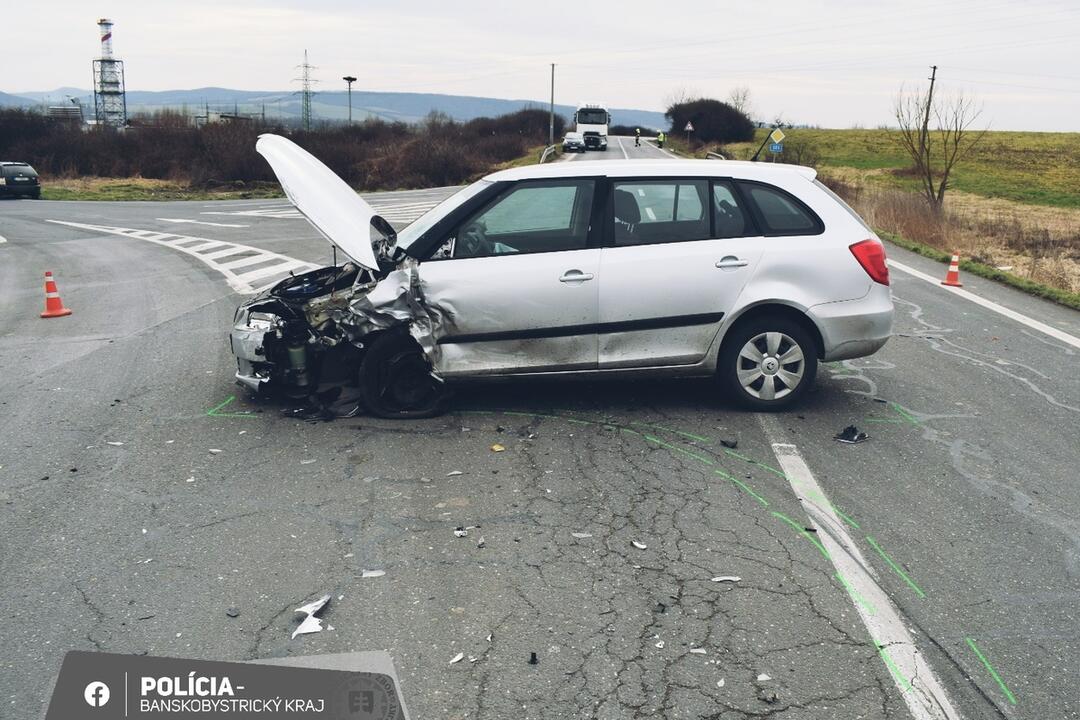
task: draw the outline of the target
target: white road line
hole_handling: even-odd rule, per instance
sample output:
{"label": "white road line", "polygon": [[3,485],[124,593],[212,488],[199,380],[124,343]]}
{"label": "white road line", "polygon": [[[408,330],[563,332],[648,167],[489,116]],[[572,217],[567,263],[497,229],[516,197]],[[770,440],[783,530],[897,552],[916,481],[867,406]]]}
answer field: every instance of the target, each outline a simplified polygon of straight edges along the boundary
{"label": "white road line", "polygon": [[961,716],[954,707],[941,683],[917,647],[899,611],[876,581],[874,570],[866,561],[819,485],[795,445],[784,442],[783,429],[774,416],[759,414],[758,419],[784,473],[816,531],[812,535],[822,544],[835,569],[839,587],[846,591],[911,713],[915,720],[960,720]]}
{"label": "white road line", "polygon": [[954,287],[942,285],[938,279],[904,264],[891,259],[887,261],[890,266],[936,286],[941,289],[968,300],[999,314],[1009,318],[1060,341],[1080,349],[1080,338],[1048,325],[979,296],[969,291]]}
{"label": "white road line", "polygon": [[617,136],[616,139],[624,157],[624,159],[629,159],[628,153],[627,153],[626,149],[623,144],[622,137]]}
{"label": "white road line", "polygon": [[239,228],[246,228],[251,226],[244,224],[235,224],[210,222],[188,219],[166,218],[157,218],[158,221],[173,223],[184,223],[218,227]]}
{"label": "white road line", "polygon": [[672,158],[677,159],[684,159],[668,151],[658,147],[655,143],[646,141],[647,144],[658,150],[662,153]]}
{"label": "white road line", "polygon": [[655,213],[651,207],[647,206],[644,209],[650,220],[655,221],[656,219]]}
{"label": "white road line", "polygon": [[[160,233],[146,230],[94,225],[46,219],[46,222],[68,226],[90,231],[122,236],[150,242],[188,254],[222,275],[233,290],[242,294],[251,294],[261,291],[264,287],[253,287],[249,281],[288,271],[305,272],[316,269],[321,266],[247,245],[213,240],[206,238]],[[232,268],[274,262],[272,266],[252,271],[242,276],[233,273]],[[237,254],[251,251],[252,256],[228,263],[217,263],[214,258]],[[203,254],[196,251],[200,247],[207,248],[209,243],[219,243],[223,246],[229,246],[229,253],[224,250]]]}

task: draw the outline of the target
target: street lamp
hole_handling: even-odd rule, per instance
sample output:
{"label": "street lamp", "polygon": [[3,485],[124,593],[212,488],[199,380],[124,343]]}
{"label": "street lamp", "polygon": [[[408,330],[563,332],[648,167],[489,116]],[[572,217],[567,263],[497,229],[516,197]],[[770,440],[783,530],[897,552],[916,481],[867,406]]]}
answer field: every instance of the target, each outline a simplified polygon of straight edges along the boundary
{"label": "street lamp", "polygon": [[347,82],[348,98],[348,124],[352,125],[352,113],[351,90],[352,83],[358,79],[352,76],[344,76],[342,79]]}

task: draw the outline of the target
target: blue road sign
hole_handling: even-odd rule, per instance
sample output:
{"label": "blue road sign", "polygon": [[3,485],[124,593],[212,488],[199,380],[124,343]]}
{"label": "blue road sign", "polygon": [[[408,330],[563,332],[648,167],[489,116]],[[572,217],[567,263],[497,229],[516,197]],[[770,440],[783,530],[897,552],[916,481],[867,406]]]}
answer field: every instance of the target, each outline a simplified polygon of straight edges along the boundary
{"label": "blue road sign", "polygon": [[768,146],[771,153],[778,154],[783,151],[783,143],[772,143]]}

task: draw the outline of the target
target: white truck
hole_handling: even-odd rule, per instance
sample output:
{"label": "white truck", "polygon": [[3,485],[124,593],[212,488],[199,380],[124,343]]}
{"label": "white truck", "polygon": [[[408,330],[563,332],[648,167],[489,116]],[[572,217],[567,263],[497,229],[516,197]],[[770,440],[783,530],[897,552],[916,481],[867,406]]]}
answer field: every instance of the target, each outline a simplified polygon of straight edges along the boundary
{"label": "white truck", "polygon": [[603,105],[585,103],[579,106],[574,115],[575,130],[583,136],[586,150],[607,150],[608,128],[611,121],[611,115]]}

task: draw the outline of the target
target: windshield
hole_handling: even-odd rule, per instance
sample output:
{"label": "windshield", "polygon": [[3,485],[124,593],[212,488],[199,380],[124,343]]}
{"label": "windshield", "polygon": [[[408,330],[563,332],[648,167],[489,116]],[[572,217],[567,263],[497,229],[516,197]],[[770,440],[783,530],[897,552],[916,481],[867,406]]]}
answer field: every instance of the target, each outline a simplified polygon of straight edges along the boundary
{"label": "windshield", "polygon": [[577,124],[606,124],[608,120],[608,115],[605,109],[579,109],[577,113]]}
{"label": "windshield", "polygon": [[485,180],[480,180],[463,188],[427,212],[398,233],[396,246],[406,251],[412,243],[426,232],[448,213],[478,194],[491,185],[491,181]]}

